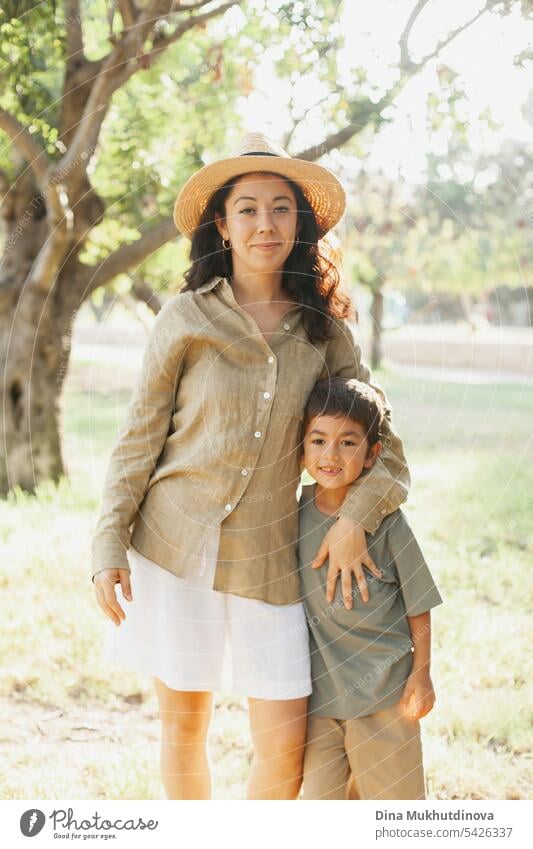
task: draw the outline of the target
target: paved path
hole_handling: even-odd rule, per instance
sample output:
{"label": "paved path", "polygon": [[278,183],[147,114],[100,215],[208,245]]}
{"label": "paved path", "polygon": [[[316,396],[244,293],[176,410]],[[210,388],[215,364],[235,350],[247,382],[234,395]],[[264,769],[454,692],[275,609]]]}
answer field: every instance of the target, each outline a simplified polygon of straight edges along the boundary
{"label": "paved path", "polygon": [[[392,370],[410,377],[463,384],[508,383],[531,385],[533,381],[533,328],[486,328],[473,332],[469,327],[452,325],[425,325],[421,326],[407,326],[386,332],[384,342],[385,365]],[[110,325],[84,324],[78,322],[73,333],[73,368],[79,369],[81,360],[87,373],[94,372],[95,380],[102,364],[109,363],[126,378],[130,373],[138,372],[147,338],[147,330],[140,324],[126,327]],[[369,341],[355,328],[356,336],[365,351],[369,351]]]}

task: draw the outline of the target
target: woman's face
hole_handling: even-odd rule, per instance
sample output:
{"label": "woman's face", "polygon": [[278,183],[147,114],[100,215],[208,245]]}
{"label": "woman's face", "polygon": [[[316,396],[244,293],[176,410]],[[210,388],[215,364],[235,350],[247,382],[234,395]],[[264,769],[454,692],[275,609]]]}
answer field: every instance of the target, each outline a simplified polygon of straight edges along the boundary
{"label": "woman's face", "polygon": [[294,245],[298,229],[297,207],[294,193],[287,182],[274,174],[253,173],[244,176],[233,186],[225,202],[225,219],[216,214],[215,219],[217,228],[222,237],[231,241],[233,268],[235,275],[277,271],[281,270]]}

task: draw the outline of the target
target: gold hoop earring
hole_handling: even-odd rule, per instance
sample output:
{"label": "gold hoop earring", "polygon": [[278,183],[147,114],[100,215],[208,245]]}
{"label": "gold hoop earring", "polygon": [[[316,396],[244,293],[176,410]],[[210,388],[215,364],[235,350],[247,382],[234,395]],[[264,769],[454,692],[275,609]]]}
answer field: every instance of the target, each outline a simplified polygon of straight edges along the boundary
{"label": "gold hoop earring", "polygon": [[[230,240],[222,239],[222,243],[225,250],[229,249],[231,246],[231,242]],[[227,241],[227,245],[226,243]]]}

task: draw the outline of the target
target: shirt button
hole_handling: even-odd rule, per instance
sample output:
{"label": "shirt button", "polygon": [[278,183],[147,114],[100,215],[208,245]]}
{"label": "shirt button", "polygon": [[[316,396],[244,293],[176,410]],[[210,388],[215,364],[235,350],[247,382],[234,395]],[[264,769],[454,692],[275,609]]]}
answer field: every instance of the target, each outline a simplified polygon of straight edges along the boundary
{"label": "shirt button", "polygon": [[386,510],[385,509],[381,509],[381,511],[380,511],[382,515],[385,515],[386,514]]}
{"label": "shirt button", "polygon": [[273,356],[269,356],[268,359],[268,363],[272,363],[274,362],[274,358]]}
{"label": "shirt button", "polygon": [[284,322],[283,327],[287,332],[290,328],[290,324],[286,323],[285,324]]}
{"label": "shirt button", "polygon": [[231,511],[231,504],[226,504],[224,508],[227,512]]}
{"label": "shirt button", "polygon": [[261,433],[260,431],[256,431],[254,434],[255,438],[260,438],[262,434]]}
{"label": "shirt button", "polygon": [[271,397],[269,392],[264,392],[263,395],[264,399],[269,399]]}
{"label": "shirt button", "polygon": [[244,476],[247,476],[248,474],[248,470],[244,468],[244,469],[241,470],[241,474]]}

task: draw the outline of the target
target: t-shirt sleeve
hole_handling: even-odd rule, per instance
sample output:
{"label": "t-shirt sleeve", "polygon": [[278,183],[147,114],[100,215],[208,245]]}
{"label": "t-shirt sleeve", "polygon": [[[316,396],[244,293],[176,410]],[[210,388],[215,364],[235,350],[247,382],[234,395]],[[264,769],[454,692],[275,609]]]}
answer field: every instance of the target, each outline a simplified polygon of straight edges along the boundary
{"label": "t-shirt sleeve", "polygon": [[389,517],[388,544],[392,561],[395,565],[407,616],[417,616],[444,602],[442,598],[416,539],[403,513],[398,511]]}

